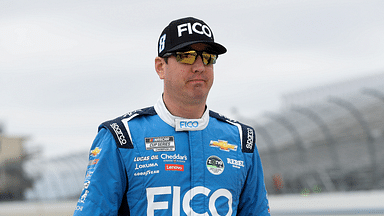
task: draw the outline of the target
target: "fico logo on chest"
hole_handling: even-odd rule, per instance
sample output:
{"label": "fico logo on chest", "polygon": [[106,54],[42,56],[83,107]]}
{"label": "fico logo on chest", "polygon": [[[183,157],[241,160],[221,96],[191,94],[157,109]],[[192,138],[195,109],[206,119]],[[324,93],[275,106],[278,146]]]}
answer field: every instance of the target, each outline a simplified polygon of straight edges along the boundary
{"label": "fico logo on chest", "polygon": [[203,25],[200,23],[197,22],[192,24],[190,23],[185,23],[177,26],[178,33],[178,37],[181,37],[183,32],[186,31],[188,31],[189,34],[193,34],[193,32],[197,33],[198,34],[204,34],[208,37],[210,37],[212,36],[212,32],[211,31],[207,25]]}
{"label": "fico logo on chest", "polygon": [[[226,216],[232,215],[232,194],[226,189],[219,189],[215,191],[209,196],[211,190],[203,186],[198,186],[193,188],[186,192],[182,201],[182,205],[184,213],[188,215],[192,215],[209,216],[208,212],[204,212],[204,214],[198,214],[192,209],[189,202],[193,199],[195,195],[201,194],[209,197],[209,210],[212,216],[219,216],[219,215],[215,206],[215,203],[218,198],[222,196],[228,198],[228,206],[229,208]],[[167,201],[155,202],[155,195],[161,195],[172,194],[172,186],[166,186],[164,187],[154,187],[146,189],[147,201],[148,205],[147,208],[147,216],[154,216],[155,210],[167,210],[169,205]],[[180,186],[173,186],[172,205],[172,216],[180,216],[180,203],[181,199],[180,194]]]}

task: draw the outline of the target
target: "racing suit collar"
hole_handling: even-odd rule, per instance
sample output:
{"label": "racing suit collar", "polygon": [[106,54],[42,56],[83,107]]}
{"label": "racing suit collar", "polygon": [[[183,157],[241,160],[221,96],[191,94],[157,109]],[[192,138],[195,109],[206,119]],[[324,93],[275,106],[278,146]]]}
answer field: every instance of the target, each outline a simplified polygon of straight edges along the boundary
{"label": "racing suit collar", "polygon": [[156,112],[163,121],[169,125],[175,128],[175,131],[195,131],[202,130],[206,128],[209,122],[209,110],[206,106],[206,109],[203,115],[200,119],[188,119],[172,115],[168,110],[165,105],[162,97],[160,97],[160,98],[157,102],[154,107]]}

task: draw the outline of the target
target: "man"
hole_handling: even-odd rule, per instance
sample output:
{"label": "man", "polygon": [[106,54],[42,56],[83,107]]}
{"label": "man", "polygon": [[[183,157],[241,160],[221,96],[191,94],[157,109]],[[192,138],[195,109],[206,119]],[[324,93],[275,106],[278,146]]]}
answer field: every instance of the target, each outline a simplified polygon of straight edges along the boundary
{"label": "man", "polygon": [[164,92],[155,106],[134,111],[115,119],[102,124],[91,148],[90,159],[85,179],[85,184],[75,211],[75,215],[170,215],[174,216],[187,215],[269,215],[267,196],[263,178],[263,173],[260,159],[255,143],[255,133],[253,128],[228,119],[208,109],[206,105],[207,96],[213,83],[213,67],[219,55],[226,52],[226,48],[215,42],[212,31],[204,21],[189,17],[171,22],[163,31],[158,42],[158,56],[155,60],[155,68],[158,75],[164,82]]}

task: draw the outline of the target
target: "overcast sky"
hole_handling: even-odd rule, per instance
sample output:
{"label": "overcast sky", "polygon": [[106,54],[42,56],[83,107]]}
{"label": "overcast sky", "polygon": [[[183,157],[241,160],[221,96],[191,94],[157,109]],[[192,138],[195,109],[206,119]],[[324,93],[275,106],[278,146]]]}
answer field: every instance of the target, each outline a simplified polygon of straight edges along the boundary
{"label": "overcast sky", "polygon": [[28,147],[43,146],[45,156],[61,155],[74,151],[88,150],[97,132],[97,128],[100,123],[136,109],[153,105],[162,93],[162,82],[157,76],[154,69],[154,59],[157,53],[157,41],[163,28],[172,20],[183,17],[192,16],[202,19],[211,27],[216,41],[224,45],[229,51],[220,57],[215,66],[215,82],[208,100],[208,107],[229,117],[234,106],[243,116],[256,117],[264,112],[279,110],[281,94],[384,72],[384,0],[265,0],[241,1],[226,0],[192,1],[114,1],[106,0],[94,1],[22,0],[16,1],[0,0],[0,121],[4,126],[6,134],[28,137]]}

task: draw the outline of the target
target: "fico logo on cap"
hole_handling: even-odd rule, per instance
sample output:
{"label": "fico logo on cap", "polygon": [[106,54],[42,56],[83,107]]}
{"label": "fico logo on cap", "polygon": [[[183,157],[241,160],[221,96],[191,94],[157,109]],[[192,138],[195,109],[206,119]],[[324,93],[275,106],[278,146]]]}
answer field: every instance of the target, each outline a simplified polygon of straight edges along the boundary
{"label": "fico logo on cap", "polygon": [[193,32],[197,33],[198,34],[205,34],[206,36],[211,38],[212,34],[212,33],[208,26],[200,23],[198,22],[193,23],[195,24],[187,23],[181,24],[177,26],[178,33],[178,37],[181,37],[183,32],[186,31],[188,31],[189,34],[193,34]]}
{"label": "fico logo on cap", "polygon": [[203,21],[192,17],[187,17],[181,19],[175,20],[169,23],[164,29],[160,35],[158,42],[158,56],[161,57],[165,54],[179,50],[194,43],[207,43],[210,45],[210,49],[217,54],[223,54],[227,51],[225,47],[218,43],[214,42],[214,37],[213,32],[209,26]]}

